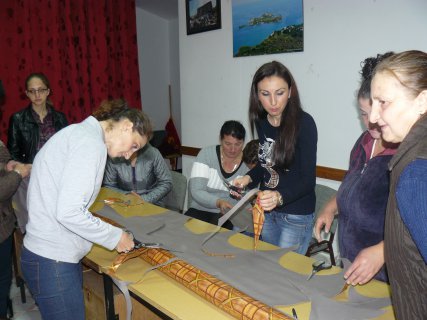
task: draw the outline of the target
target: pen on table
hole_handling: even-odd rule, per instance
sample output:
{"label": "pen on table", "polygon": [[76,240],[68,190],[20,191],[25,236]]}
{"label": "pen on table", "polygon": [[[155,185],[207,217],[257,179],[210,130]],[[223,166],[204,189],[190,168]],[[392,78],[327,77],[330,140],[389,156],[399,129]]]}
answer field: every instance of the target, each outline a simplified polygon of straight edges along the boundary
{"label": "pen on table", "polygon": [[295,309],[293,307],[292,309],[293,319],[296,320],[298,320],[298,317]]}

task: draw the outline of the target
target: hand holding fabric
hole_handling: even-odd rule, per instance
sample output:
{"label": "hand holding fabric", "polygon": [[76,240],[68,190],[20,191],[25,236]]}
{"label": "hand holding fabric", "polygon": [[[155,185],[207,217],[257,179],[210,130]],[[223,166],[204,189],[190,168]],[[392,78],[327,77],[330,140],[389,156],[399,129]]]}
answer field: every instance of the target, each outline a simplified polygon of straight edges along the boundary
{"label": "hand holding fabric", "polygon": [[278,191],[272,190],[263,190],[265,191],[259,193],[258,198],[259,204],[263,209],[265,211],[270,211],[277,207],[279,204],[279,196]]}
{"label": "hand holding fabric", "polygon": [[216,205],[217,203],[217,206],[220,210],[221,214],[225,214],[226,212],[227,211],[233,207],[229,202],[223,199],[218,199]]}
{"label": "hand holding fabric", "polygon": [[134,248],[133,236],[129,233],[125,231],[124,230],[119,241],[116,247],[116,250],[121,253],[122,252],[126,252],[126,253],[130,251]]}
{"label": "hand holding fabric", "polygon": [[370,281],[378,272],[384,264],[384,242],[382,241],[378,244],[361,250],[343,277],[346,279],[347,284],[356,285],[362,285]]}

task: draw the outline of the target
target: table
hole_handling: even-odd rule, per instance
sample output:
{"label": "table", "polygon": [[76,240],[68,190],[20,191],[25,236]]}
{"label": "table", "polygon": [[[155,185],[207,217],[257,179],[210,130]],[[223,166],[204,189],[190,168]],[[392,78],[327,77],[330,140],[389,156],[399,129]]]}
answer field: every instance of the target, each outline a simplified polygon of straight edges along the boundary
{"label": "table", "polygon": [[[235,319],[223,311],[159,271],[152,271],[141,279],[141,275],[152,266],[140,259],[133,259],[122,265],[117,271],[116,276],[121,279],[133,282],[128,288],[132,294],[155,308],[168,317],[175,319],[195,320],[200,319]],[[112,286],[111,279],[105,273],[118,254],[114,251],[109,251],[98,246],[94,246],[92,250],[84,259],[84,263],[99,273],[103,274],[106,293],[108,319],[113,319],[114,315],[112,300]],[[283,261],[287,268],[305,274],[310,272],[313,259],[291,252],[287,252]],[[386,284],[376,281],[372,281],[364,286],[356,287],[356,291],[360,294],[368,297],[377,298],[389,296],[389,289]],[[311,302],[301,302],[293,305],[274,307],[277,309],[290,314],[293,306],[297,311],[299,319],[310,319]],[[103,188],[92,210],[97,211],[102,204],[102,199],[110,197],[122,197],[125,201],[130,200],[129,196],[124,196]],[[236,246],[252,248],[252,240],[244,235],[238,234],[233,236]],[[127,216],[137,215],[136,211],[141,211],[135,207],[126,209],[122,207],[116,207],[116,211],[127,211],[121,213]],[[381,320],[394,319],[391,306],[386,306],[384,314],[376,318]],[[150,211],[154,214],[163,212],[167,210],[148,204],[143,211]],[[338,301],[344,301],[347,297],[348,292],[343,292],[334,299]],[[337,272],[337,268],[322,272]],[[268,248],[269,244],[261,244],[260,249],[264,246]],[[202,221],[198,227],[206,227]]]}

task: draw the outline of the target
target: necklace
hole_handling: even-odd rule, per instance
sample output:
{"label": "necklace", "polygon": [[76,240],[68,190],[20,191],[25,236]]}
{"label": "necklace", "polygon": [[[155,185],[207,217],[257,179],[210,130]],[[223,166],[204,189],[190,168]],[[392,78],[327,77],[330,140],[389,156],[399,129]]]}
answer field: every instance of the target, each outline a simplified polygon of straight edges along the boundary
{"label": "necklace", "polygon": [[221,166],[223,169],[225,171],[231,173],[229,172],[234,172],[238,166],[241,162],[241,154],[236,158],[231,161],[231,163],[233,166],[231,170],[225,167],[231,164],[225,162],[222,150],[222,147],[220,147],[220,154]]}

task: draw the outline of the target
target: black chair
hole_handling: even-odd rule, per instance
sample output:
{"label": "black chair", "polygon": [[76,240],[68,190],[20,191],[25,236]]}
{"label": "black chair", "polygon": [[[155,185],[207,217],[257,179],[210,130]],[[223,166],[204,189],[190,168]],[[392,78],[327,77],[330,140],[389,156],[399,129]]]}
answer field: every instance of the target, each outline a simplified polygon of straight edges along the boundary
{"label": "black chair", "polygon": [[[332,224],[330,229],[329,236],[325,239],[319,242],[314,236],[312,239],[305,255],[309,257],[317,253],[321,252],[325,252],[329,254],[330,260],[332,265],[336,265],[333,248],[332,244],[333,244],[334,239],[338,223],[336,217]],[[316,184],[315,188],[316,198],[316,209],[315,207],[316,221],[318,215],[321,211],[327,202],[336,194],[336,190],[324,185]]]}

